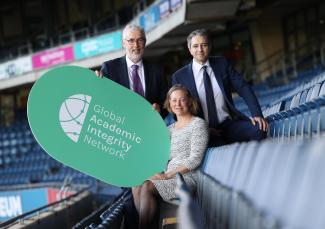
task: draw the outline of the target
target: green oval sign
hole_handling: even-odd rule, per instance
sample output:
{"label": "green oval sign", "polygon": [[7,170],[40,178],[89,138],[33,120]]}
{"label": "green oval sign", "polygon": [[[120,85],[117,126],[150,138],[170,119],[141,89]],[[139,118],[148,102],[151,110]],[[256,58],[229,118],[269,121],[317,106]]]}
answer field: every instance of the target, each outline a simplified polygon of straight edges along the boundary
{"label": "green oval sign", "polygon": [[157,172],[163,171],[168,160],[170,147],[168,131],[161,117],[144,98],[108,79],[96,77],[94,72],[84,68],[72,66],[67,66],[51,70],[43,75],[33,86],[28,99],[28,120],[32,131],[37,141],[47,153],[57,160],[73,168],[103,181],[117,186],[130,187],[138,185]]}

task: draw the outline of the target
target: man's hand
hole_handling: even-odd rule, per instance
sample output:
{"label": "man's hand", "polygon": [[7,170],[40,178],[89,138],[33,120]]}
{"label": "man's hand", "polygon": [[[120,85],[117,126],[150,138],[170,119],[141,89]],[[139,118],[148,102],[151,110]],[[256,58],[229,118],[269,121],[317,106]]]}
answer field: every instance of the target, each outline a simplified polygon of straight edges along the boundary
{"label": "man's hand", "polygon": [[159,104],[155,103],[153,103],[152,106],[154,110],[156,110],[159,114],[161,110],[160,111],[160,107]]}
{"label": "man's hand", "polygon": [[101,71],[95,70],[95,73],[97,77],[102,78],[103,76],[103,72],[100,70]]}
{"label": "man's hand", "polygon": [[268,124],[266,120],[262,117],[252,117],[251,120],[252,124],[255,126],[257,122],[259,125],[259,129],[265,131],[265,133],[268,129]]}

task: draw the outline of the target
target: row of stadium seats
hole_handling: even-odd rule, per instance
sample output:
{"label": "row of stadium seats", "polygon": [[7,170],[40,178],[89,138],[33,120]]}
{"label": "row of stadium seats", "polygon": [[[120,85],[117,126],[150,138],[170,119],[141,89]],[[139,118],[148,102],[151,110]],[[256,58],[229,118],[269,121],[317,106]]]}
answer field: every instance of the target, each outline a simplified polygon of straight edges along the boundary
{"label": "row of stadium seats", "polygon": [[[269,228],[307,228],[320,229],[325,228],[325,219],[323,215],[325,208],[323,194],[325,190],[325,179],[323,179],[325,158],[323,151],[325,144],[323,140],[316,139],[310,142],[302,141],[279,142],[275,140],[268,140],[261,143],[255,142],[236,144],[209,149],[206,154],[204,162],[199,173],[198,188],[196,197],[200,206],[204,224],[204,228],[239,228],[256,229]],[[200,215],[191,215],[188,219],[200,218]],[[198,228],[190,222],[186,222],[193,226],[187,228]],[[178,214],[183,217],[178,220],[184,220],[184,214]]]}
{"label": "row of stadium seats", "polygon": [[293,114],[289,116],[272,118],[274,119],[268,121],[270,122],[269,136],[280,139],[295,138],[304,138],[319,137],[320,135],[324,135],[325,131],[325,98],[324,98],[322,107],[320,107],[313,109],[304,111],[301,113]]}
{"label": "row of stadium seats", "polygon": [[[311,71],[308,76],[304,77],[299,77],[287,84],[280,86],[272,88],[268,87],[264,82],[260,84],[252,87],[257,97],[263,111],[264,117],[274,113],[278,112],[285,107],[279,107],[278,103],[282,103],[282,101],[287,100],[299,91],[303,89],[307,89],[313,86],[317,83],[323,82],[325,79],[325,73],[318,70],[316,71]],[[234,98],[234,102],[237,108],[238,109],[248,116],[251,116],[247,106],[244,101],[241,97]]]}
{"label": "row of stadium seats", "polygon": [[[325,130],[325,100],[324,96],[325,86],[325,74],[316,76],[310,83],[293,87],[289,86],[278,89],[271,89],[269,93],[263,91],[263,96],[271,98],[273,94],[282,93],[281,97],[273,105],[281,104],[278,110],[270,111],[269,119],[271,126],[270,136],[280,138],[289,137],[287,142],[278,143],[270,141],[259,144],[255,142],[233,145],[215,149],[209,149],[207,153],[200,177],[200,184],[198,188],[198,199],[206,221],[207,228],[228,228],[231,221],[233,228],[255,228],[263,228],[266,224],[274,227],[279,224],[291,225],[283,221],[269,209],[271,203],[266,202],[267,189],[271,190],[272,182],[278,182],[278,177],[275,177],[276,171],[269,171],[264,178],[261,171],[255,171],[254,176],[250,174],[258,160],[267,161],[276,168],[275,162],[281,161],[290,163],[290,177],[285,173],[286,181],[294,182],[290,179],[297,179],[293,174],[293,168],[301,166],[295,162],[288,162],[288,157],[296,161],[300,154],[299,150],[311,149],[310,143],[301,140],[295,141],[301,136],[320,136]],[[26,119],[20,119],[10,127],[1,127],[0,148],[0,186],[7,185],[63,181],[67,176],[72,177],[75,183],[83,183],[94,185],[96,180],[75,170],[69,168],[54,160],[45,153],[33,138]],[[88,224],[88,228],[116,228],[108,225],[119,225],[122,220],[124,201],[114,203],[114,210],[107,211],[100,217],[101,221],[94,221]],[[243,196],[244,188],[233,191],[235,186],[245,187],[250,176],[255,181]],[[276,186],[276,192],[281,192],[290,188],[281,183],[286,187]],[[253,192],[253,188],[263,192],[263,198]],[[30,139],[22,144],[18,143],[21,138]],[[265,186],[267,181],[267,188],[263,186],[263,190],[259,190],[259,183]],[[290,153],[282,156],[281,152]],[[243,209],[249,213],[242,214]],[[15,138],[17,142],[11,143]],[[260,201],[257,205],[254,201]],[[293,145],[293,150],[289,149]],[[256,175],[261,172],[261,176]]]}
{"label": "row of stadium seats", "polygon": [[[290,84],[269,90],[264,87],[256,88],[259,99],[264,108],[268,106],[263,112],[270,124],[269,137],[287,140],[280,142],[272,138],[261,143],[255,142],[243,143],[208,149],[204,162],[199,173],[198,189],[195,197],[199,205],[199,211],[193,207],[194,200],[190,201],[183,191],[179,191],[181,201],[178,215],[180,228],[190,228],[194,229],[205,228],[225,228],[229,229],[238,228],[256,229],[265,228],[311,228],[318,229],[325,227],[325,220],[322,214],[324,207],[322,194],[325,190],[325,181],[323,177],[325,160],[323,136],[325,132],[325,72],[314,77],[307,84],[305,80],[296,81]],[[235,105],[248,114],[248,109],[238,99]],[[205,226],[200,225],[201,220]],[[312,139],[315,135],[318,139]]]}
{"label": "row of stadium seats", "polygon": [[278,100],[270,101],[271,105],[263,111],[263,112],[265,116],[269,116],[275,113],[293,108],[308,102],[318,97],[325,95],[324,80],[325,82],[325,73],[322,73],[316,77],[311,81],[307,83],[302,83],[301,85],[290,91],[279,99]]}
{"label": "row of stadium seats", "polygon": [[79,229],[83,228],[90,229],[120,229],[122,224],[124,213],[124,209],[128,195],[129,197],[128,192],[130,192],[130,190],[125,190],[120,194],[112,201],[110,201],[92,213],[74,226],[73,229]]}
{"label": "row of stadium seats", "polygon": [[[0,186],[18,185],[25,184],[45,182],[62,182],[67,177],[71,177],[74,183],[93,185],[95,185],[97,181],[93,178],[63,165],[50,157],[38,144],[34,138],[27,122],[26,118],[17,119],[14,124],[8,127],[0,127]],[[25,112],[25,117],[26,117],[26,110]]]}
{"label": "row of stadium seats", "polygon": [[25,36],[20,37],[21,40],[14,44],[6,47],[1,47],[0,52],[0,63],[5,61],[14,59],[18,57],[26,55],[37,52],[41,50],[47,49],[55,47],[69,43],[81,40],[100,35],[111,31],[125,24],[130,21],[134,17],[133,10],[136,6],[127,4],[126,6],[121,6],[118,10],[111,13],[103,15],[91,24],[90,25],[88,20],[76,22],[74,24],[70,24],[69,28],[65,27],[58,30],[50,34],[40,33],[36,35],[27,41]]}
{"label": "row of stadium seats", "polygon": [[[297,88],[281,101],[278,102],[269,109],[264,111],[266,115],[270,113],[267,117],[270,125],[269,137],[283,138],[282,139],[286,137],[293,138],[299,137],[306,138],[317,136],[325,132],[325,73],[310,83]],[[274,109],[278,113],[273,113]]]}
{"label": "row of stadium seats", "polygon": [[[262,107],[264,116],[265,116],[270,124],[269,133],[270,137],[281,139],[294,138],[308,138],[322,135],[325,130],[325,73],[323,72],[315,76],[308,83],[304,80],[296,81],[288,85],[266,90],[265,87],[256,87],[256,95],[262,95],[258,97]],[[236,98],[235,102],[237,108],[247,115],[250,116],[248,109],[242,100]]]}

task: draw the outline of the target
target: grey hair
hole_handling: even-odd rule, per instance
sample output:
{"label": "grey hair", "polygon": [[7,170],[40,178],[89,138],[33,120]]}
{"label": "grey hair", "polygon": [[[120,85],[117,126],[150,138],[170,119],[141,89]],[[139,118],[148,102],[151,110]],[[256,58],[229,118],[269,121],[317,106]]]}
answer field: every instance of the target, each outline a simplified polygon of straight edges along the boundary
{"label": "grey hair", "polygon": [[144,31],[143,28],[140,27],[140,26],[133,24],[127,24],[124,28],[122,34],[122,39],[126,39],[126,35],[128,31],[140,31],[142,34],[144,39],[146,39],[146,36]]}
{"label": "grey hair", "polygon": [[188,35],[187,40],[187,44],[189,49],[191,46],[191,42],[193,37],[196,36],[203,36],[207,37],[209,43],[209,35],[207,30],[205,29],[198,29],[193,31]]}

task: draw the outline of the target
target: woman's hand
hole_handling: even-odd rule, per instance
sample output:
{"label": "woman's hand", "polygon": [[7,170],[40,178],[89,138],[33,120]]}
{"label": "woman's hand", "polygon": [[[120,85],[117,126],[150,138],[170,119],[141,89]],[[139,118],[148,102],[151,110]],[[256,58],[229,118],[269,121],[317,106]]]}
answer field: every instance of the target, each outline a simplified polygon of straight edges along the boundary
{"label": "woman's hand", "polygon": [[156,174],[149,179],[153,180],[166,180],[171,178],[165,173],[159,173],[157,174]]}

